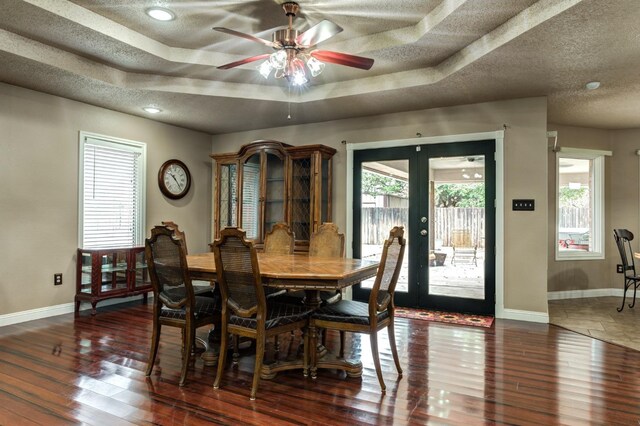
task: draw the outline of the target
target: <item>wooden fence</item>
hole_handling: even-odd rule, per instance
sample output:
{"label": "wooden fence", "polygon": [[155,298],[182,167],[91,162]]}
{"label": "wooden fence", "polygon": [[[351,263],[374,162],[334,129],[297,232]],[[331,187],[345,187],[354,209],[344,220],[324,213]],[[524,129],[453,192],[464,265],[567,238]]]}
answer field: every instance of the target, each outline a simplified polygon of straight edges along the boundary
{"label": "wooden fence", "polygon": [[590,228],[591,220],[590,209],[587,207],[560,207],[558,214],[558,224],[560,228]]}
{"label": "wooden fence", "polygon": [[[473,246],[484,247],[484,208],[435,208],[435,231],[434,239],[444,246],[452,246],[454,242],[454,235],[456,235],[458,246],[462,240]],[[370,244],[375,245],[382,244],[388,236],[389,231],[393,226],[400,225],[408,226],[408,208],[363,207],[362,212],[362,244]]]}
{"label": "wooden fence", "polygon": [[442,246],[449,247],[455,245],[459,246],[480,247],[484,247],[485,223],[485,209],[476,207],[472,208],[459,208],[435,208],[435,216],[434,237],[436,241],[442,241]]}

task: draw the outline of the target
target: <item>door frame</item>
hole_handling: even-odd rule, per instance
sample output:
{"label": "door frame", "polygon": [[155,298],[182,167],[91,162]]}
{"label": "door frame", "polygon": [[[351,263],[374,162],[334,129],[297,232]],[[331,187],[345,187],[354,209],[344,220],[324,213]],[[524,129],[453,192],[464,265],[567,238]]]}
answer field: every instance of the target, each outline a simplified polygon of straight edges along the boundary
{"label": "door frame", "polygon": [[[494,139],[496,156],[495,160],[496,176],[495,255],[495,317],[504,319],[504,131],[487,132],[440,136],[358,143],[348,143],[346,147],[347,152],[346,189],[346,240],[347,256],[351,257],[353,253],[353,187],[354,157],[353,151],[359,150],[387,148],[406,146],[416,146],[430,144],[472,142],[490,139]],[[351,298],[351,289],[347,290],[347,298]]]}

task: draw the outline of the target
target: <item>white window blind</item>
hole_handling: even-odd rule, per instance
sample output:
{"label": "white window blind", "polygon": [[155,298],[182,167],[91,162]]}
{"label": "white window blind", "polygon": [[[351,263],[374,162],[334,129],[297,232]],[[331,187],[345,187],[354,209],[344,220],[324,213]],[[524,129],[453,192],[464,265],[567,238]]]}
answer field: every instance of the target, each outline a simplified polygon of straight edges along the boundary
{"label": "white window blind", "polygon": [[144,206],[145,144],[104,137],[94,137],[81,134],[80,179],[80,241],[81,247],[90,249],[103,248],[132,247],[142,245],[144,236]]}

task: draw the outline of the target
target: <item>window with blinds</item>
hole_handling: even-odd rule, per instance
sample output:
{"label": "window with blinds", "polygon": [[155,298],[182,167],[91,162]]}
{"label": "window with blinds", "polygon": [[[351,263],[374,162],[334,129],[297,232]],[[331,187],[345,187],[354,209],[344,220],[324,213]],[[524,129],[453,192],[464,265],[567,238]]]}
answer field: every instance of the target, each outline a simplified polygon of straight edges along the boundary
{"label": "window with blinds", "polygon": [[144,221],[145,213],[144,192],[146,145],[142,143],[81,133],[80,142],[80,194],[79,229],[80,247],[87,249],[132,247],[144,245]]}

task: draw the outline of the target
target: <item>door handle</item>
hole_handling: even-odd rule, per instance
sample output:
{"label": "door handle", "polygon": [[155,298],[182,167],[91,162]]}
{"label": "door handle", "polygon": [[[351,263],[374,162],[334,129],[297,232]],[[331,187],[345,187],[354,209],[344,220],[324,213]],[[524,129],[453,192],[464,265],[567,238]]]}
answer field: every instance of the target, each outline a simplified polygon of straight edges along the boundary
{"label": "door handle", "polygon": [[420,232],[420,233],[422,236],[426,236],[428,232],[427,231],[426,229],[422,229]]}

